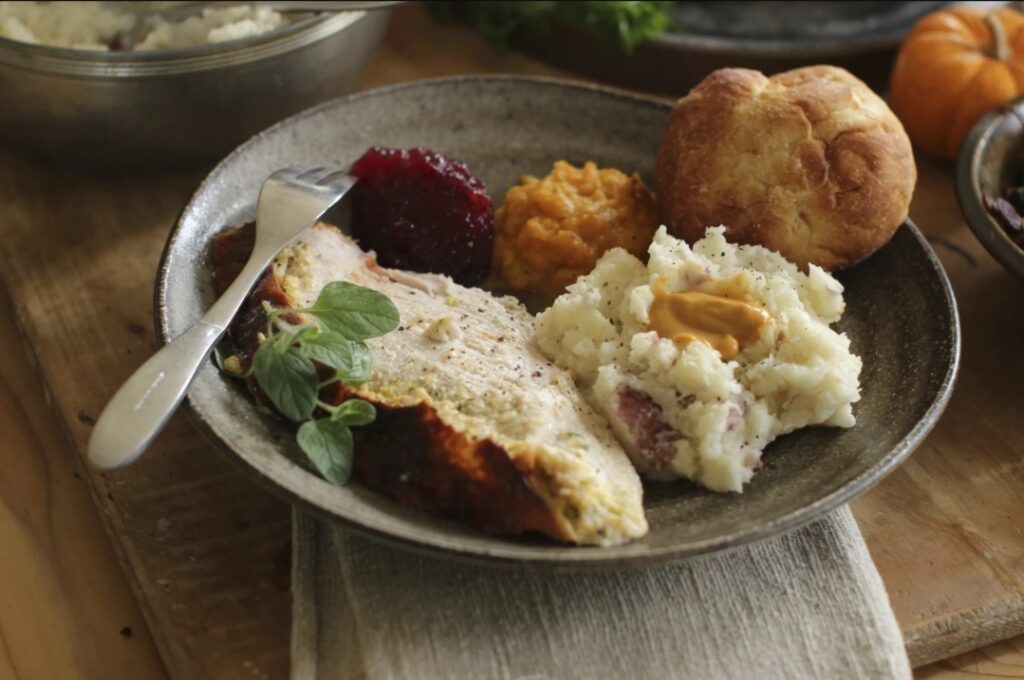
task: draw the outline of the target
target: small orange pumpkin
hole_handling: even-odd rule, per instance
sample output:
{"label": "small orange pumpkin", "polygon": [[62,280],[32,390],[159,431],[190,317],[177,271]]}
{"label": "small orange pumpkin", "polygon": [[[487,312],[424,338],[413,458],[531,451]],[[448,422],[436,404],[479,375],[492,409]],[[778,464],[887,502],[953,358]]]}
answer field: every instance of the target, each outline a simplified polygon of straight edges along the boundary
{"label": "small orange pumpkin", "polygon": [[942,158],[953,159],[972,125],[990,110],[1024,93],[1024,14],[1015,10],[1001,9],[986,14],[967,8],[954,8],[928,15],[919,21],[906,38],[897,57],[890,83],[890,105],[904,125],[912,141],[925,151]]}

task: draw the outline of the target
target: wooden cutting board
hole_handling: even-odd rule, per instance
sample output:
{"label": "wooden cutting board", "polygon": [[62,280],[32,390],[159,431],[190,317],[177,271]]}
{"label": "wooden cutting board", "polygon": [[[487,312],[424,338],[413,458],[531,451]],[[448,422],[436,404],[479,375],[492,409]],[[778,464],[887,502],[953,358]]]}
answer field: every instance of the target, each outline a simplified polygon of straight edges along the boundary
{"label": "wooden cutting board", "polygon": [[[1024,377],[1024,290],[975,243],[955,204],[950,168],[923,161],[912,216],[930,237],[955,284],[964,326],[964,356],[960,380],[946,416],[912,459],[853,506],[891,597],[916,665],[1024,631],[1024,433],[1020,395]],[[180,414],[138,464],[109,476],[82,470],[170,673],[174,678],[286,677],[288,662],[289,508],[250,482],[209,447]],[[152,284],[161,248],[175,217],[206,169],[168,173],[98,173],[0,151],[0,274],[12,299],[26,346],[76,450],[81,452],[97,413],[114,390],[155,347],[152,324]],[[405,8],[363,85],[367,87],[406,79],[475,71],[502,71],[551,74],[552,70],[520,57],[499,62],[461,30],[429,26],[417,8]]]}

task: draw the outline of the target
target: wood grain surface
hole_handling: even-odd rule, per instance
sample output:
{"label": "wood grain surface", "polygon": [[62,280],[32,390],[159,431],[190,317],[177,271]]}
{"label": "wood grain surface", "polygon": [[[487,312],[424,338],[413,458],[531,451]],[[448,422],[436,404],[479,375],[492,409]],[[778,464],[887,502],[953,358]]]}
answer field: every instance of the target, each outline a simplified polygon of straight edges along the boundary
{"label": "wood grain surface", "polygon": [[1024,352],[1010,349],[1024,346],[1024,288],[987,254],[964,223],[956,203],[950,167],[919,158],[920,176],[910,215],[926,233],[955,286],[962,326],[963,352],[958,381],[946,413],[921,447],[880,485],[851,504],[885,582],[915,664],[941,658],[1024,632],[1024,424],[1024,402],[1020,397],[1024,376]]}
{"label": "wood grain surface", "polygon": [[8,296],[0,290],[0,387],[0,679],[129,678],[164,678],[163,670],[148,628],[129,589],[82,478],[77,458],[45,400],[41,385],[22,348]]}
{"label": "wood grain surface", "polygon": [[[206,445],[180,415],[138,465],[107,476],[78,470],[77,451],[68,456],[67,435],[79,451],[104,400],[154,348],[151,314],[153,276],[164,239],[181,206],[206,169],[160,173],[101,173],[0,151],[0,276],[13,305],[0,304],[0,613],[0,678],[163,678],[154,642],[171,678],[285,678],[287,670],[289,524],[287,507],[248,481]],[[1004,350],[1024,343],[1021,287],[982,251],[964,225],[953,198],[950,168],[924,161],[912,215],[933,241],[956,286],[964,325],[964,364],[949,411],[925,445],[900,469],[853,506],[886,584],[915,662],[944,658],[1024,630],[1024,467],[1019,386],[1024,380],[1024,354]],[[431,26],[418,6],[400,9],[378,58],[364,78],[363,88],[421,77],[473,72],[553,73],[552,69],[516,55],[500,60],[463,29]],[[920,669],[921,678],[1024,677],[1024,640],[1017,639]],[[139,603],[137,609],[115,567],[115,554]],[[13,314],[26,342],[18,347],[9,319]],[[52,414],[45,408],[40,384],[51,396]],[[86,495],[100,509],[99,523]],[[114,541],[102,539],[101,524]]]}
{"label": "wood grain surface", "polygon": [[1018,637],[1013,639],[992,644],[986,647],[937,662],[919,669],[915,673],[916,680],[982,680],[986,678],[1015,679],[1024,678],[1024,637]]}

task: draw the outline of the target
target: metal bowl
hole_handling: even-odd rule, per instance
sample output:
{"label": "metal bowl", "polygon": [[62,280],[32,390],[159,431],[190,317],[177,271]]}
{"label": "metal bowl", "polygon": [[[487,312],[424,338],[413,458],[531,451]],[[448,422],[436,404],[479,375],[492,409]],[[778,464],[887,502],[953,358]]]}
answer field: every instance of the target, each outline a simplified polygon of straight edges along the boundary
{"label": "metal bowl", "polygon": [[1024,248],[1012,239],[1005,229],[985,208],[984,196],[997,197],[1002,196],[1006,187],[1024,184],[1024,96],[996,109],[985,116],[971,129],[960,150],[956,165],[956,191],[958,202],[969,226],[986,250],[1009,271],[1024,283]]}
{"label": "metal bowl", "polygon": [[98,52],[39,46],[0,38],[0,142],[92,164],[141,165],[207,159],[221,155],[260,129],[312,105],[348,93],[372,57],[386,27],[390,10],[313,15],[293,22],[277,31],[225,43],[151,52]]}

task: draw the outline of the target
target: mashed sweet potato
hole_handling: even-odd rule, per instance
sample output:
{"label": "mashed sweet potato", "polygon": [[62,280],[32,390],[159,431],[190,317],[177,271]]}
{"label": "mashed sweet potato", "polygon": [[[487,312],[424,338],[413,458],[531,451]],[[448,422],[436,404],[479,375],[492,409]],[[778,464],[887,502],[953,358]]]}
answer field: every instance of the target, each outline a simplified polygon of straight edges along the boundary
{"label": "mashed sweet potato", "polygon": [[614,168],[600,169],[591,161],[579,169],[564,161],[557,161],[549,174],[541,179],[525,175],[520,184],[509,189],[504,204],[496,213],[495,266],[504,281],[511,289],[557,294],[579,277],[590,272],[603,254],[612,248],[620,247],[637,256],[644,256],[659,223],[655,198],[637,174],[629,176]]}

